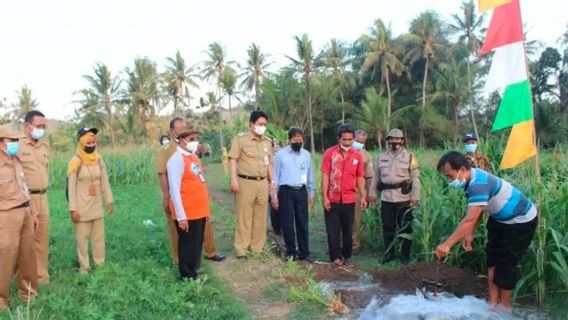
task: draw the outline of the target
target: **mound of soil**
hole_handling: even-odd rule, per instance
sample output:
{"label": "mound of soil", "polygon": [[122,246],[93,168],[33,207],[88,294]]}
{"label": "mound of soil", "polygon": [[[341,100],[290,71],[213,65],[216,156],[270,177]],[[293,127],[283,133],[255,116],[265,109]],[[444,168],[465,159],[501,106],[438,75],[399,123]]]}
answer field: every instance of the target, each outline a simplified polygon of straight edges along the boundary
{"label": "mound of soil", "polygon": [[[422,262],[416,264],[406,265],[394,270],[378,270],[372,272],[374,280],[378,282],[381,287],[397,292],[414,293],[416,288],[421,288],[426,287],[427,290],[434,291],[434,287],[437,280],[438,266],[438,262]],[[439,264],[439,290],[451,293],[457,296],[472,295],[484,299],[487,295],[487,288],[486,279],[477,276],[466,270],[444,264]]]}

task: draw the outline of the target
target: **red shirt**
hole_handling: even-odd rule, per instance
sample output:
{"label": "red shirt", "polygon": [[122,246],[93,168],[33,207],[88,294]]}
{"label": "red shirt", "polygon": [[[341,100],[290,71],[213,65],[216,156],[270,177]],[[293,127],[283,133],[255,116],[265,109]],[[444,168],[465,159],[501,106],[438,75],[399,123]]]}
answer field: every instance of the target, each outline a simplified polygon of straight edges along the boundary
{"label": "red shirt", "polygon": [[343,152],[338,144],[326,150],[324,153],[321,166],[321,172],[325,174],[329,174],[329,188],[327,191],[327,195],[331,203],[341,203],[348,204],[356,202],[356,182],[358,177],[364,177],[365,173],[362,154],[352,148],[347,153]]}

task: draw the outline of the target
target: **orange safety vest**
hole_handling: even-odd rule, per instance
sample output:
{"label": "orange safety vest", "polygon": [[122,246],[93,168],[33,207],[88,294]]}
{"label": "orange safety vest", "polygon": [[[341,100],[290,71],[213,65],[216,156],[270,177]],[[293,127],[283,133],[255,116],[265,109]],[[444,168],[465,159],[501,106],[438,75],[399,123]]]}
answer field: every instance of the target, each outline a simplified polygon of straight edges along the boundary
{"label": "orange safety vest", "polygon": [[[203,168],[200,161],[194,154],[187,156],[182,155],[184,163],[184,172],[181,183],[181,198],[186,217],[189,220],[197,220],[203,218],[209,218],[210,216],[208,189],[203,177]],[[171,198],[169,205],[172,219],[177,220],[176,213]],[[192,168],[194,164],[198,166],[200,175],[195,174]]]}

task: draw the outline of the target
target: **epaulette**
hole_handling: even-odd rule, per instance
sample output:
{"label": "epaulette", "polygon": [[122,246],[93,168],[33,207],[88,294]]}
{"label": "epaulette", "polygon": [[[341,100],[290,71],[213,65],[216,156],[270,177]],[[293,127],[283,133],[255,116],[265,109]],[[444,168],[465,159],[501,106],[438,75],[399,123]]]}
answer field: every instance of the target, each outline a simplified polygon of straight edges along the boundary
{"label": "epaulette", "polygon": [[410,162],[409,166],[410,170],[414,170],[419,168],[419,164],[417,158],[414,154],[410,152]]}
{"label": "epaulette", "polygon": [[240,132],[242,133],[238,133],[237,136],[239,137],[243,137],[247,135],[249,133],[245,132]]}

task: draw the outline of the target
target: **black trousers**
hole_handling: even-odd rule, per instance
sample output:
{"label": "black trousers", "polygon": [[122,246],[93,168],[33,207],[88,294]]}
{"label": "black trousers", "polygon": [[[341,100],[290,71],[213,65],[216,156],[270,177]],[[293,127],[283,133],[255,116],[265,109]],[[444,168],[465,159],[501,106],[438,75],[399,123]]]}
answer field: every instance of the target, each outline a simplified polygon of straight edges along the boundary
{"label": "black trousers", "polygon": [[344,259],[350,259],[352,255],[352,233],[355,207],[355,203],[347,204],[338,204],[332,203],[330,210],[324,213],[328,242],[330,261],[343,258]]}
{"label": "black trousers", "polygon": [[[309,230],[308,203],[308,196],[306,188],[293,188],[285,186],[280,186],[278,193],[280,224],[282,230],[282,234],[286,245],[286,256],[296,256],[300,259],[306,259],[309,255],[308,234]],[[298,245],[298,250],[296,250],[296,238]]]}
{"label": "black trousers", "polygon": [[176,223],[178,234],[178,244],[179,264],[180,278],[185,279],[190,278],[195,279],[200,266],[203,244],[204,233],[206,218],[203,218],[195,220],[188,220],[189,228],[187,232],[179,228],[178,224]]}
{"label": "black trousers", "polygon": [[[381,206],[381,213],[383,225],[383,234],[385,249],[384,256],[394,257],[395,253],[394,242],[395,237],[397,234],[412,234],[412,229],[413,213],[409,202],[401,202],[395,203],[382,201]],[[408,239],[402,239],[401,258],[409,258],[412,242]]]}
{"label": "black trousers", "polygon": [[268,205],[268,207],[270,218],[272,230],[274,233],[278,235],[282,233],[279,214],[279,210],[273,208],[271,204],[271,196],[269,196]]}

